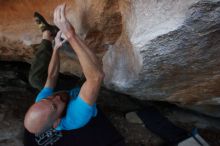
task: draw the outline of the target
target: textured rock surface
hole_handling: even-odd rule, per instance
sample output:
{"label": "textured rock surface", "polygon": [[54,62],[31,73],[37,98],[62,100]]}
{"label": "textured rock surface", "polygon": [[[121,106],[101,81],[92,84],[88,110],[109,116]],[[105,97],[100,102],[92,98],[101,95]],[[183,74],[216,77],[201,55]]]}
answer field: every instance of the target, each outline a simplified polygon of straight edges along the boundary
{"label": "textured rock surface", "polygon": [[138,1],[132,3],[130,12],[132,17],[125,17],[128,24],[128,38],[129,46],[123,46],[123,42],[119,40],[113,48],[107,52],[103,59],[105,68],[107,75],[105,83],[108,87],[124,93],[132,95],[140,99],[147,100],[166,100],[170,102],[180,103],[181,105],[186,106],[217,116],[220,114],[219,104],[220,98],[219,85],[219,68],[220,62],[219,58],[220,52],[220,2],[214,1],[150,1],[146,2],[142,1]]}
{"label": "textured rock surface", "polygon": [[[34,89],[29,86],[27,79],[27,74],[30,66],[26,63],[16,62],[4,62],[0,61],[0,124],[0,146],[22,146],[23,132],[23,121],[24,115],[28,107],[33,103],[37,93]],[[100,95],[98,99],[98,103],[99,107],[103,110],[105,114],[111,121],[120,133],[124,136],[127,146],[157,146],[164,142],[160,138],[142,125],[129,123],[124,116],[126,112],[138,109],[140,108],[136,101],[132,100],[129,96],[110,91],[102,88]],[[165,115],[172,121],[179,126],[191,131],[193,127],[197,127],[201,135],[208,141],[211,146],[219,146],[220,144],[219,119],[204,116],[187,111],[172,105],[168,104],[163,104],[155,102],[149,104],[154,104],[154,106],[159,107],[160,111]],[[68,80],[71,76],[65,77]],[[23,70],[19,70],[19,68],[23,68]]]}
{"label": "textured rock surface", "polygon": [[[72,23],[76,28],[77,32],[96,53],[103,62],[104,71],[106,73],[104,85],[110,89],[123,93],[131,95],[139,99],[146,100],[168,101],[203,112],[210,115],[220,117],[220,94],[219,90],[220,86],[220,62],[219,58],[220,52],[220,0],[188,0],[184,1],[178,0],[163,0],[159,1],[151,0],[98,0],[94,1],[86,0],[84,1],[76,0],[67,2],[68,6],[67,14]],[[39,43],[41,34],[33,24],[32,15],[34,11],[38,11],[45,15],[48,20],[52,21],[52,15],[54,7],[63,0],[46,2],[22,0],[22,2],[9,0],[11,1],[1,1],[0,10],[0,56],[1,60],[19,60],[29,62],[33,56],[35,50],[28,45]],[[66,54],[70,51],[66,50],[62,57],[62,62],[61,71],[80,75],[81,71],[76,58],[69,59]]]}
{"label": "textured rock surface", "polygon": [[[54,1],[50,0],[43,3],[39,1],[21,0],[23,1],[1,1],[0,10],[0,16],[1,20],[0,25],[0,56],[1,60],[13,60],[31,62],[31,58],[33,58],[35,52],[35,48],[36,44],[40,43],[41,39],[41,33],[35,24],[33,17],[33,13],[37,11],[43,14],[48,21],[52,23],[53,19],[53,12],[55,7],[59,4],[63,3],[65,0]],[[118,37],[120,36],[122,29],[121,13],[119,11],[119,5],[117,0],[107,0],[85,1],[77,0],[75,1],[65,1],[67,5],[67,16],[75,28],[77,33],[84,39],[90,48],[95,51],[98,56],[100,56],[100,61],[104,53],[109,45],[114,44]],[[65,50],[67,55],[61,55],[62,62],[61,67],[61,72],[70,72],[79,76],[81,75],[81,69],[77,60],[71,53],[73,53],[69,50]],[[70,56],[73,59],[69,59]]]}

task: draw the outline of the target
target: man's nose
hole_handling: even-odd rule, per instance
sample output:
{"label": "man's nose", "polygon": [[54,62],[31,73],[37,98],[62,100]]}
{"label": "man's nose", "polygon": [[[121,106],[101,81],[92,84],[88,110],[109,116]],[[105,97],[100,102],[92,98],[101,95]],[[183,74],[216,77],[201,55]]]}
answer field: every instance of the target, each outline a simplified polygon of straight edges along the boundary
{"label": "man's nose", "polygon": [[61,98],[61,96],[60,95],[56,95],[56,99],[60,100]]}

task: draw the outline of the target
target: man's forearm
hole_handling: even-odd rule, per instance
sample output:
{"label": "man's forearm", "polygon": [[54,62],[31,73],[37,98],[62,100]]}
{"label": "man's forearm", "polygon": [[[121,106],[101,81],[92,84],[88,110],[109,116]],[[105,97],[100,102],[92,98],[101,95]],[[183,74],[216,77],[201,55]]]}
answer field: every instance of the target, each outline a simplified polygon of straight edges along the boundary
{"label": "man's forearm", "polygon": [[60,64],[59,54],[59,50],[58,49],[54,49],[52,55],[51,59],[49,64],[48,71],[47,81],[45,86],[55,87],[56,85],[57,80],[59,72]]}
{"label": "man's forearm", "polygon": [[59,51],[56,49],[54,49],[52,55],[50,63],[49,62],[48,75],[50,77],[57,77],[58,75],[59,70],[60,66],[59,55]]}
{"label": "man's forearm", "polygon": [[93,52],[91,52],[91,51],[77,35],[75,35],[67,39],[76,53],[78,57],[84,73],[87,80],[95,80],[103,76],[103,74],[100,63],[99,63],[97,58]]}

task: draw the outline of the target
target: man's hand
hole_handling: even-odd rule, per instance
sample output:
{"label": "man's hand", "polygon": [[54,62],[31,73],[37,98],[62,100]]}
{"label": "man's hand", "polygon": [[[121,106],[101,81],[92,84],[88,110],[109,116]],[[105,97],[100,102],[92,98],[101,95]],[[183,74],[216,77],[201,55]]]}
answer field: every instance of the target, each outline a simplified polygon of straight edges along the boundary
{"label": "man's hand", "polygon": [[66,40],[63,40],[62,42],[61,37],[62,32],[60,31],[59,31],[56,36],[55,39],[55,44],[54,49],[57,50],[59,49]]}
{"label": "man's hand", "polygon": [[75,36],[75,30],[74,28],[67,19],[66,16],[65,12],[66,4],[62,4],[62,5],[57,6],[54,12],[54,23],[62,32],[66,37],[68,39],[74,36]]}

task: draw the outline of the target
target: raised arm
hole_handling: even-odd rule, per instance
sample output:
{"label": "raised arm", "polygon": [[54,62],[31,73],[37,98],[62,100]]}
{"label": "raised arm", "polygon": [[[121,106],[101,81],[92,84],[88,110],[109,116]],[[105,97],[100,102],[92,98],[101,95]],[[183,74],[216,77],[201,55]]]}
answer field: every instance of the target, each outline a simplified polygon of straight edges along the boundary
{"label": "raised arm", "polygon": [[86,80],[82,87],[81,88],[79,96],[85,100],[88,104],[92,105],[95,103],[104,75],[102,68],[98,61],[97,57],[95,55],[84,43],[75,33],[75,31],[73,27],[66,18],[65,13],[65,5],[66,4],[58,6],[55,10],[54,15],[54,22],[64,34],[74,50],[79,59],[79,61],[82,67],[83,72],[85,76]]}
{"label": "raised arm", "polygon": [[48,70],[48,74],[46,82],[44,87],[46,87],[55,88],[57,81],[59,73],[60,65],[59,49],[62,44],[61,39],[60,41],[61,36],[61,32],[58,32],[56,37],[55,40],[55,44],[52,55],[49,65]]}

